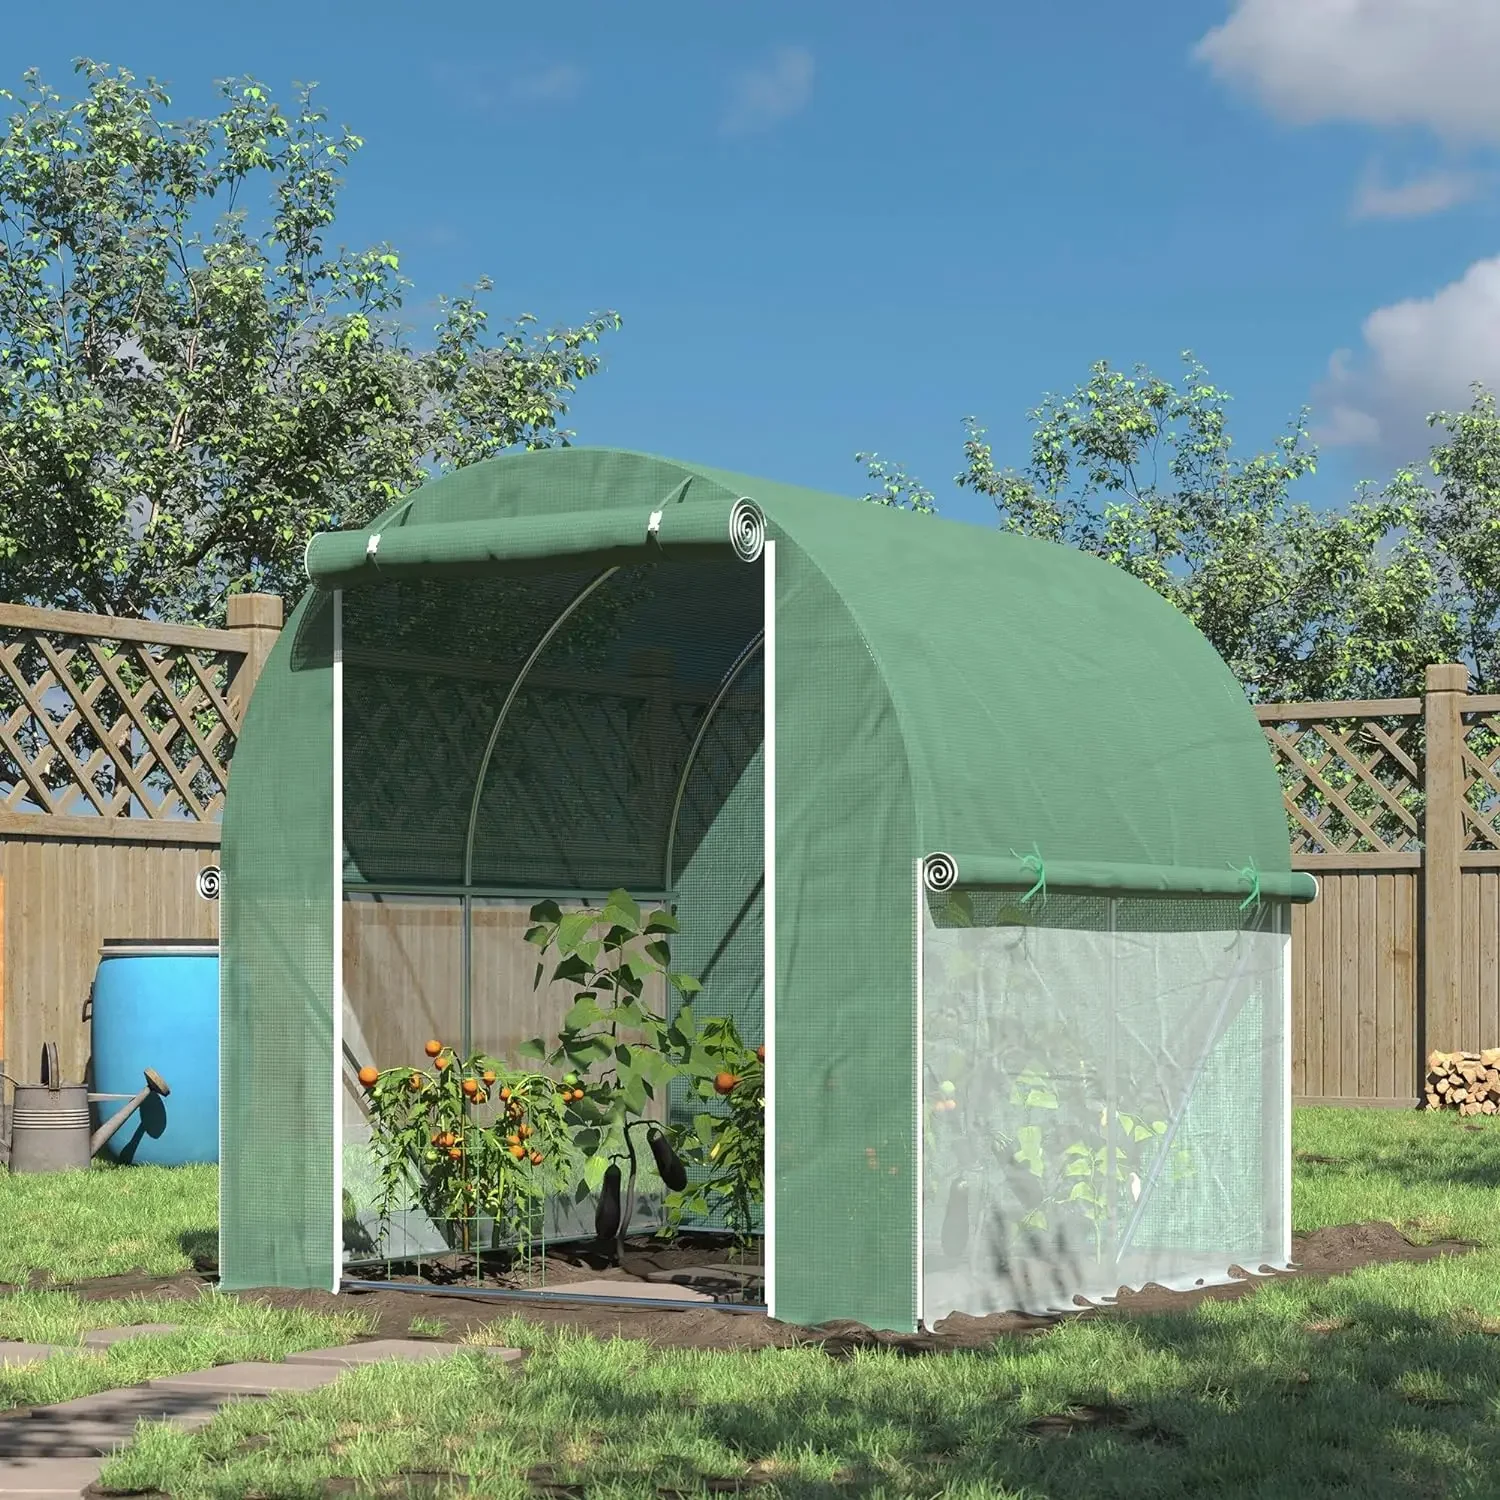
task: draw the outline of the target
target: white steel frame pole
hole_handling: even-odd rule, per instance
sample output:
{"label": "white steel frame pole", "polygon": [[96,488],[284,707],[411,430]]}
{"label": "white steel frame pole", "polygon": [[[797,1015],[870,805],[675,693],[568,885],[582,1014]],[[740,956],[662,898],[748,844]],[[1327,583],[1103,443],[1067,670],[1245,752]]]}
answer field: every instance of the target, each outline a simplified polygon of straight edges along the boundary
{"label": "white steel frame pole", "polygon": [[343,590],[333,593],[332,740],[333,753],[332,818],[333,885],[332,960],[332,1220],[333,1248],[332,1293],[339,1293],[342,1276],[343,1238],[343,997]]}
{"label": "white steel frame pole", "polygon": [[1292,1081],[1293,969],[1292,908],[1288,902],[1283,909],[1284,936],[1282,966],[1282,1015],[1280,1057],[1282,1084],[1283,1136],[1282,1146],[1283,1168],[1283,1206],[1282,1249],[1284,1262],[1290,1265],[1292,1254]]}
{"label": "white steel frame pole", "polygon": [[924,861],[919,857],[915,863],[914,889],[915,893],[914,995],[915,1027],[914,1129],[915,1133],[915,1241],[914,1248],[915,1308],[917,1329],[925,1326],[924,1265],[925,1213],[925,1139],[923,1093],[925,1070],[925,898]]}
{"label": "white steel frame pole", "polygon": [[777,1168],[777,1116],[776,965],[777,961],[776,866],[776,684],[777,655],[776,602],[776,542],[768,538],[762,552],[764,597],[763,696],[763,917],[764,939],[763,972],[763,1032],[766,1047],[765,1086],[764,1236],[765,1294],[770,1318],[777,1317],[776,1236]]}

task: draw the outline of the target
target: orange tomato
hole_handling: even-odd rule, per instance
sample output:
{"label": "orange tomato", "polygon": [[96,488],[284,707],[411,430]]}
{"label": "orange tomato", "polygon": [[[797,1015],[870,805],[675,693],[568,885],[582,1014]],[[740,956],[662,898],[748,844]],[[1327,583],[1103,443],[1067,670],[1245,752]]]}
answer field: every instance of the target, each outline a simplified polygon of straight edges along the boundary
{"label": "orange tomato", "polygon": [[429,1058],[435,1058],[443,1051],[443,1044],[435,1039],[431,1039],[425,1044],[424,1051]]}
{"label": "orange tomato", "polygon": [[379,1078],[379,1071],[371,1065],[360,1068],[358,1075],[359,1082],[368,1089],[373,1087]]}

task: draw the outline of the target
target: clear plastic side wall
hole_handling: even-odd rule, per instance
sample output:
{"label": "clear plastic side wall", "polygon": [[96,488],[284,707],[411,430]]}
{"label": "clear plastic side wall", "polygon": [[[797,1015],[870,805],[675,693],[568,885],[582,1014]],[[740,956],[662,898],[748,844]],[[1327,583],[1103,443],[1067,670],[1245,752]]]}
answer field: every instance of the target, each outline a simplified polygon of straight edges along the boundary
{"label": "clear plastic side wall", "polygon": [[929,1326],[953,1312],[1052,1311],[1149,1283],[1178,1288],[1229,1279],[1230,1267],[1283,1266],[1287,1233],[1284,1009],[1285,913],[1271,905],[1243,910],[1236,900],[1053,896],[1024,905],[1017,893],[963,890],[925,897],[923,944],[923,1304]]}

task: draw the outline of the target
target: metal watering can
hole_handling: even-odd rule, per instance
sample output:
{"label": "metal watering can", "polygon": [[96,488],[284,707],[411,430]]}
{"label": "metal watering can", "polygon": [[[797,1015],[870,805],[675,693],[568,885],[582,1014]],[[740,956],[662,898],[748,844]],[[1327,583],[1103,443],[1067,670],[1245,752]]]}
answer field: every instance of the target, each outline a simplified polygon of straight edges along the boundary
{"label": "metal watering can", "polygon": [[[87,1169],[93,1156],[153,1094],[164,1097],[171,1092],[166,1082],[150,1068],[143,1071],[147,1086],[134,1096],[89,1092],[85,1084],[62,1084],[55,1042],[47,1042],[42,1049],[40,1084],[15,1083],[9,1133],[0,1136],[0,1150],[12,1174]],[[91,1128],[90,1103],[124,1099],[129,1102],[95,1130]]]}

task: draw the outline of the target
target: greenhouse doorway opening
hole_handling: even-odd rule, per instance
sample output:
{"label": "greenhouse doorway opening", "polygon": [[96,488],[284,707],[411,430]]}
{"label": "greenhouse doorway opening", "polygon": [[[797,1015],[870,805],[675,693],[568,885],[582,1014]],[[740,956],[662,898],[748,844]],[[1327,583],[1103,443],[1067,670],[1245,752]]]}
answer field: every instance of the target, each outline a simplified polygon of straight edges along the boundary
{"label": "greenhouse doorway opening", "polygon": [[[766,1044],[767,845],[765,708],[768,660],[766,596],[775,548],[752,567],[736,559],[500,573],[454,579],[397,578],[335,595],[337,931],[337,1151],[341,1284],[538,1299],[676,1307],[702,1302],[765,1310],[761,1215],[750,1244],[730,1238],[723,1208],[683,1218],[670,1245],[652,1240],[667,1221],[665,1191],[641,1132],[631,1131],[639,1170],[625,1262],[610,1268],[593,1253],[601,1160],[626,1148],[605,1139],[588,1167],[549,1193],[539,1211],[510,1217],[457,1211],[431,1175],[383,1166],[368,1076],[404,1068],[427,1073],[477,1057],[545,1073],[542,1061],[524,1061],[528,1044],[555,1042],[580,995],[578,981],[553,979],[558,957],[527,940],[536,904],[550,901],[562,915],[604,907],[613,892],[626,891],[642,910],[672,913],[671,970],[699,981],[695,1014],[730,1018],[749,1047]],[[659,1126],[689,1131],[704,1106],[679,1078],[656,1090],[640,1115]],[[669,1018],[684,998],[655,974],[640,1000]],[[467,1113],[477,1124],[508,1125],[498,1084]]]}

